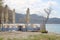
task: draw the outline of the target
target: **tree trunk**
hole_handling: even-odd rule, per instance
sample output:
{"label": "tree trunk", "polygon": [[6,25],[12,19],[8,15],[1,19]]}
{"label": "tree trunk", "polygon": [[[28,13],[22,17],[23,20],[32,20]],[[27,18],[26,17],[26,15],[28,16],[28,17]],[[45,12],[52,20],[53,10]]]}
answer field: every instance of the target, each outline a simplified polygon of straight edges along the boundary
{"label": "tree trunk", "polygon": [[46,32],[46,29],[45,24],[40,24],[40,31],[45,30]]}
{"label": "tree trunk", "polygon": [[1,30],[1,23],[0,25],[0,32]]}

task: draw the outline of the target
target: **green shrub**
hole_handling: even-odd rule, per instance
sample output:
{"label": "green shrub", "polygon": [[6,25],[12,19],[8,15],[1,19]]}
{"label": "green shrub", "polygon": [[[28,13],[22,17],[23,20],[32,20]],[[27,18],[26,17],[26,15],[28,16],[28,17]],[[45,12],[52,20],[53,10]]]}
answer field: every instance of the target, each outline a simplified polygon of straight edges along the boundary
{"label": "green shrub", "polygon": [[48,33],[48,31],[44,30],[39,31],[42,33]]}
{"label": "green shrub", "polygon": [[0,40],[3,40],[3,38],[0,38]]}

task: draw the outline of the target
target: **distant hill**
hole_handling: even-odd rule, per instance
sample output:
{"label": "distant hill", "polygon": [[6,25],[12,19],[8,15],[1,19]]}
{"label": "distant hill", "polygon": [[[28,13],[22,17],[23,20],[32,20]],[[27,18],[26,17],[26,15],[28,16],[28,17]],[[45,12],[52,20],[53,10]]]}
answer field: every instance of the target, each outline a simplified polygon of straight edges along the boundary
{"label": "distant hill", "polygon": [[[37,14],[31,14],[30,17],[30,23],[42,23],[42,21],[44,18],[44,17],[36,15]],[[16,13],[16,23],[26,23],[25,18],[26,18],[25,14],[20,14]],[[60,18],[49,18],[48,22],[46,23],[51,24],[60,24]]]}

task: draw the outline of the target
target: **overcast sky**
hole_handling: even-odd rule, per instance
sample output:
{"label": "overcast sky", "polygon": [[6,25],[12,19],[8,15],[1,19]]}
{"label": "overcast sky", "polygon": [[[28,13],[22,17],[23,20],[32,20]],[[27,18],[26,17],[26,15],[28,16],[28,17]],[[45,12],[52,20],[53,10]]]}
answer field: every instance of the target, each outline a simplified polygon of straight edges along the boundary
{"label": "overcast sky", "polygon": [[25,14],[26,13],[26,9],[29,8],[30,8],[30,14],[36,14],[41,15],[41,14],[45,15],[45,12],[42,10],[49,7],[50,5],[52,8],[53,9],[51,14],[50,17],[56,17],[60,18],[60,7],[59,3],[60,5],[60,0],[5,0],[4,3],[8,5],[11,9],[15,9],[17,13],[20,13]]}

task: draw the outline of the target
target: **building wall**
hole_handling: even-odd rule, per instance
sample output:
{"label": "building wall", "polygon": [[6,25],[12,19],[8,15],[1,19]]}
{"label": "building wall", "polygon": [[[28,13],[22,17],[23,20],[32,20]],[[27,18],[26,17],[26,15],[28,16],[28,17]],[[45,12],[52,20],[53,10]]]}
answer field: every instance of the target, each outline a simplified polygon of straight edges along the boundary
{"label": "building wall", "polygon": [[[9,24],[7,23],[14,23],[12,22],[16,20],[14,20],[15,18],[15,11],[9,9],[9,8],[6,4],[5,8],[4,6],[0,12],[0,24],[5,23]],[[14,19],[13,20],[13,18],[14,18]]]}

